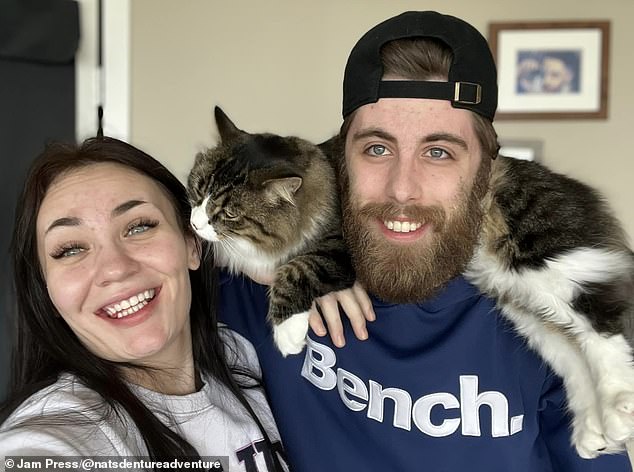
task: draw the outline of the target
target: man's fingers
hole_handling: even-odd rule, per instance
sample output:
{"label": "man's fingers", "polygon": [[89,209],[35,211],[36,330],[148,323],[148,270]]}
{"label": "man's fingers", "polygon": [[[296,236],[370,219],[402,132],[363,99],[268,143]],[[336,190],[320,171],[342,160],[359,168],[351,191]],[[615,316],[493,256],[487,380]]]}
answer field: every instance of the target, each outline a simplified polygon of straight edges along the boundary
{"label": "man's fingers", "polygon": [[346,290],[338,293],[338,299],[340,304],[352,327],[356,337],[361,340],[367,339],[368,335],[366,327],[366,318],[361,306],[358,301],[357,296],[352,290]]}
{"label": "man's fingers", "polygon": [[309,324],[317,336],[324,336],[328,333],[324,325],[322,317],[318,310],[315,302],[314,301],[309,311]]}
{"label": "man's fingers", "polygon": [[365,289],[363,287],[359,282],[355,282],[352,288],[354,294],[358,304],[365,317],[366,320],[370,321],[374,321],[376,318],[371,300]]}
{"label": "man's fingers", "polygon": [[321,297],[316,300],[323,318],[326,322],[330,336],[334,345],[338,347],[343,347],[345,344],[345,339],[343,333],[343,327],[341,321],[341,316],[338,309],[337,296],[333,293]]}

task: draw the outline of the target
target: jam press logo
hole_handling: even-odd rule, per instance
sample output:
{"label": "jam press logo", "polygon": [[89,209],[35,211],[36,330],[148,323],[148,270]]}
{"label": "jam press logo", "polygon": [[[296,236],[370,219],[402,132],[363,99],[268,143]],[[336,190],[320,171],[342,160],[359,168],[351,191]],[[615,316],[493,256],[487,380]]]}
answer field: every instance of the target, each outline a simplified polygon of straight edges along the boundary
{"label": "jam press logo", "polygon": [[[503,393],[496,391],[478,392],[478,375],[459,375],[459,398],[448,392],[431,393],[414,400],[407,390],[391,387],[385,388],[376,381],[370,380],[366,383],[356,375],[342,368],[336,368],[336,353],[330,348],[307,337],[308,344],[301,375],[322,390],[338,389],[339,396],[344,405],[351,410],[361,412],[365,410],[368,418],[383,423],[385,400],[392,400],[394,407],[393,427],[412,430],[412,422],[419,431],[432,437],[446,437],[459,431],[464,436],[481,436],[480,409],[485,406],[489,408],[491,413],[491,437],[510,436],[522,430],[523,424],[523,415],[514,416],[509,419],[509,407],[507,398]],[[432,422],[432,408],[444,408],[448,417],[437,423]],[[451,410],[457,410],[452,416]]]}

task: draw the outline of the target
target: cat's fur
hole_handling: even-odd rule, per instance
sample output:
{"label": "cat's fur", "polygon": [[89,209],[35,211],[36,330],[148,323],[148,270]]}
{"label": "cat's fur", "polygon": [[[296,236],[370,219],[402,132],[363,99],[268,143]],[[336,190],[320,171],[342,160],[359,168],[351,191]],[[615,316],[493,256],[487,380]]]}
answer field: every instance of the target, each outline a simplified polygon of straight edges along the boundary
{"label": "cat's fur", "polygon": [[493,163],[489,192],[483,201],[484,213],[479,242],[466,275],[480,290],[494,297],[503,314],[513,322],[516,328],[564,380],[570,409],[573,414],[573,442],[582,457],[593,457],[600,453],[618,450],[634,431],[634,370],[632,354],[634,311],[634,255],[628,246],[625,234],[599,194],[588,186],[568,177],[553,172],[539,164],[499,156]]}
{"label": "cat's fur", "polygon": [[[482,202],[484,215],[478,244],[465,276],[483,292],[495,298],[502,313],[513,322],[516,328],[564,380],[573,422],[573,442],[583,458],[617,450],[634,432],[634,371],[632,353],[634,317],[634,256],[619,225],[600,196],[589,187],[538,164],[499,156],[493,163],[489,190]],[[275,340],[284,353],[300,351],[308,327],[305,318],[289,315],[304,311],[316,295],[352,284],[352,279],[338,280],[346,270],[352,276],[349,257],[341,242],[336,184],[323,154],[314,145],[295,138],[283,138],[268,134],[251,135],[239,130],[220,112],[215,112],[222,140],[220,146],[198,156],[188,182],[194,208],[192,222],[202,236],[217,242],[216,255],[221,264],[250,275],[278,270],[271,292],[271,320],[294,341],[287,343]],[[267,189],[261,182],[272,177],[254,177],[260,173],[286,177],[300,175],[303,180],[298,190],[293,180],[279,183],[289,198],[275,197],[284,208],[278,215],[271,213],[271,206],[258,204],[257,195]],[[305,264],[294,264],[307,252],[311,256],[320,253],[319,265],[335,264],[334,270],[317,283],[321,290],[307,290],[302,286],[310,279],[301,274]],[[223,229],[222,208],[240,203],[239,211],[254,221],[254,229],[246,230],[239,239],[236,231]],[[286,294],[303,293],[303,306],[278,313],[278,283]],[[304,171],[289,170],[289,156],[307,168],[312,161],[318,178],[310,183]],[[342,143],[336,137],[321,148],[340,157]],[[261,232],[258,226],[286,235],[280,239],[250,236]],[[224,194],[211,205],[205,198],[210,195]],[[335,249],[321,250],[325,240]],[[312,268],[308,273],[319,273],[321,269]]]}
{"label": "cat's fur", "polygon": [[303,348],[308,327],[308,312],[314,300],[327,293],[351,287],[355,279],[350,257],[340,232],[340,209],[334,170],[326,156],[317,146],[296,137],[282,137],[266,133],[251,134],[238,129],[220,108],[216,107],[215,116],[221,140],[217,146],[197,155],[188,179],[188,191],[192,209],[191,224],[199,235],[214,242],[215,261],[235,273],[242,272],[256,279],[270,280],[268,317],[273,326],[275,343],[283,355],[299,353]]}

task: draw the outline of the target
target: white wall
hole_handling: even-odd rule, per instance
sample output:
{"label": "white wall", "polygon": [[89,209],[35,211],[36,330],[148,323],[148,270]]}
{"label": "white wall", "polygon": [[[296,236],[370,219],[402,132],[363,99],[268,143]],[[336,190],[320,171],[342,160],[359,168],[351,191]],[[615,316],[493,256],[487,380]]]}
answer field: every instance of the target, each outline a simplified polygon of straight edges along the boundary
{"label": "white wall", "polygon": [[218,103],[239,126],[251,131],[269,131],[281,134],[295,134],[317,141],[325,139],[334,133],[340,125],[341,81],[347,55],[358,38],[373,25],[393,15],[409,9],[434,9],[464,18],[486,34],[490,21],[537,20],[609,19],[612,23],[609,99],[609,118],[605,120],[582,120],[499,121],[496,125],[500,137],[544,140],[544,162],[556,170],[568,173],[596,186],[605,194],[623,221],[630,236],[634,236],[634,184],[634,155],[631,151],[631,115],[634,111],[634,93],[631,87],[634,65],[629,56],[634,39],[634,0],[530,0],[441,0],[412,1],[400,0],[273,0],[261,1],[183,0],[131,0],[131,141],[162,160],[181,178],[185,178],[196,151],[215,142],[211,110]]}

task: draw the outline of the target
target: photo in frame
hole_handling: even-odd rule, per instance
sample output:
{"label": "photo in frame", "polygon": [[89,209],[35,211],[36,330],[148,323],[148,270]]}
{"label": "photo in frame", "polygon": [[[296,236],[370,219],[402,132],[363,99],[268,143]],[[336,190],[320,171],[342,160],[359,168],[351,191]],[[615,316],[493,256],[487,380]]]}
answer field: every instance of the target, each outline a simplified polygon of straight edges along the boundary
{"label": "photo in frame", "polygon": [[608,70],[610,25],[609,21],[560,21],[556,22],[520,22],[490,23],[489,28],[489,41],[498,69],[499,102],[495,119],[564,119],[607,118],[608,98]]}
{"label": "photo in frame", "polygon": [[500,149],[499,150],[499,154],[507,157],[512,157],[518,159],[540,162],[542,160],[544,144],[542,140],[534,139],[513,139],[499,138]]}

